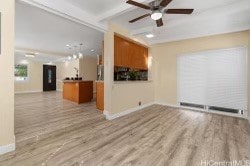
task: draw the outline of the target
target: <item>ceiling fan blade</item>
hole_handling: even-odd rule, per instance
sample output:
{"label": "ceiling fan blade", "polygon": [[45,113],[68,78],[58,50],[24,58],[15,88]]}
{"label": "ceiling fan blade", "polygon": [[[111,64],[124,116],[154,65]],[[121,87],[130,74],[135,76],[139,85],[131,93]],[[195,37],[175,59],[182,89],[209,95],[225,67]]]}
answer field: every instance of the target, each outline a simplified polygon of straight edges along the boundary
{"label": "ceiling fan blade", "polygon": [[151,7],[150,6],[140,3],[136,2],[132,0],[128,0],[126,3],[139,7],[145,9],[149,9],[150,11]]}
{"label": "ceiling fan blade", "polygon": [[137,21],[146,17],[150,16],[152,14],[146,14],[144,15],[129,21],[131,23],[133,23]]}
{"label": "ceiling fan blade", "polygon": [[166,9],[164,12],[168,14],[190,14],[195,10],[193,9]]}
{"label": "ceiling fan blade", "polygon": [[156,20],[157,27],[163,26],[163,22],[162,18],[158,20]]}
{"label": "ceiling fan blade", "polygon": [[173,0],[162,0],[160,4],[160,6],[165,7]]}

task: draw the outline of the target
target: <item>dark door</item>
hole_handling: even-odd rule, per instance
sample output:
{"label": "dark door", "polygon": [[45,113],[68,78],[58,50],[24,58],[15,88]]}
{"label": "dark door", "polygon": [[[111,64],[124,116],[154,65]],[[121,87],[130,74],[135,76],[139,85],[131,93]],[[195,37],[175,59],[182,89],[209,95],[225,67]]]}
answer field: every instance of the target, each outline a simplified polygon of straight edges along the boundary
{"label": "dark door", "polygon": [[56,90],[56,66],[47,65],[43,65],[43,91],[52,91]]}

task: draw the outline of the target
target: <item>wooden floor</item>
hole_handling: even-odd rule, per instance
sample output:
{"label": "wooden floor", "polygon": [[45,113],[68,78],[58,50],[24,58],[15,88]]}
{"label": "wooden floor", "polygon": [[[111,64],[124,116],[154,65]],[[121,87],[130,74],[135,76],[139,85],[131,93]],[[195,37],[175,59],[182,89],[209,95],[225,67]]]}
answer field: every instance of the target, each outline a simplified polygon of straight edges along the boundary
{"label": "wooden floor", "polygon": [[95,103],[79,105],[66,101],[62,100],[61,93],[39,93],[37,94],[16,95],[15,102],[15,129],[17,145],[16,151],[2,156],[0,156],[0,165],[6,166],[10,165],[25,166],[37,165],[44,166],[48,165],[53,166],[62,165],[77,166],[81,165],[86,166],[152,166],[171,165],[175,166],[190,165],[190,166],[201,165],[201,161],[209,160],[220,161],[245,160],[250,160],[250,124],[246,121],[241,119],[185,110],[180,110],[158,105],[151,106],[147,108],[121,118],[110,121],[105,120],[104,116],[95,109]]}

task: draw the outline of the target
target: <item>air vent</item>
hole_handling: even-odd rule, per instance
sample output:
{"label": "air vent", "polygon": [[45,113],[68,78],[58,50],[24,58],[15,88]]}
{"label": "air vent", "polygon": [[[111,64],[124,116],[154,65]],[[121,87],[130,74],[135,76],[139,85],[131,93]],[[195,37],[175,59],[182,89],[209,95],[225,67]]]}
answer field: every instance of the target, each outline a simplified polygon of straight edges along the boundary
{"label": "air vent", "polygon": [[220,107],[212,106],[207,107],[211,110],[219,111],[224,112],[234,113],[239,114],[243,114],[243,110],[241,110],[233,109]]}
{"label": "air vent", "polygon": [[205,107],[206,106],[197,104],[189,103],[185,103],[181,102],[180,104],[181,106],[190,107],[194,108],[205,109]]}

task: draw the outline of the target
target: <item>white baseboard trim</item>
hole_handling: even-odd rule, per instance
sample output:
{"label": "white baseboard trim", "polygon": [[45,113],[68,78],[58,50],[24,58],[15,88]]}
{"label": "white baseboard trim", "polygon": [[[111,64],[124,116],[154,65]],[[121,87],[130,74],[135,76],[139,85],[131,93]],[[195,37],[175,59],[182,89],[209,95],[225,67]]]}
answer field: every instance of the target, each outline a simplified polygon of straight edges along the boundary
{"label": "white baseboard trim", "polygon": [[34,93],[40,93],[44,91],[40,90],[37,90],[35,91],[19,91],[14,93],[17,94],[21,94]]}
{"label": "white baseboard trim", "polygon": [[221,115],[226,116],[236,117],[239,118],[248,119],[248,120],[250,124],[250,116],[246,116],[248,115],[246,113],[245,116],[239,115],[241,114],[236,114],[220,112],[209,110],[209,111],[202,109],[197,109],[193,108],[185,107],[178,105],[172,104],[161,102],[155,101],[157,102],[150,102],[150,103],[139,106],[126,110],[122,112],[117,113],[110,115],[108,111],[106,110],[103,111],[103,113],[106,117],[107,120],[112,120],[129,114],[140,110],[144,108],[148,107],[155,104],[166,106],[174,108],[182,109],[186,109],[192,111],[197,111],[205,113],[209,113]]}
{"label": "white baseboard trim", "polygon": [[156,103],[152,102],[151,102],[140,106],[139,106],[126,110],[122,112],[117,113],[110,115],[108,111],[104,110],[103,114],[105,115],[107,120],[111,120],[127,115],[134,112],[138,111],[142,109],[150,106]]}
{"label": "white baseboard trim", "polygon": [[15,151],[15,143],[7,145],[4,146],[0,146],[0,155],[2,155],[9,152],[14,151]]}
{"label": "white baseboard trim", "polygon": [[6,153],[8,153],[12,151],[15,151],[16,148],[15,143],[15,135],[14,138],[14,143],[13,144],[3,145],[5,146],[0,146],[0,155],[2,155]]}
{"label": "white baseboard trim", "polygon": [[177,105],[167,103],[161,102],[156,101],[155,104],[166,106],[175,108],[179,108],[179,106]]}

